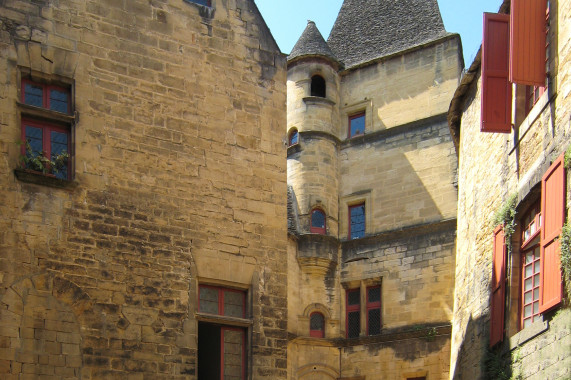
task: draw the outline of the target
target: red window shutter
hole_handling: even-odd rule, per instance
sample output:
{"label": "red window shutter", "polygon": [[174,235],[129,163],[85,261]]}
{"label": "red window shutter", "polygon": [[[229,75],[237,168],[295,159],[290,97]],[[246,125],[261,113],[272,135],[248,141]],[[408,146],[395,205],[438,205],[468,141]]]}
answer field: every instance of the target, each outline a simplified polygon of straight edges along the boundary
{"label": "red window shutter", "polygon": [[509,15],[484,13],[482,54],[481,125],[481,132],[488,132],[511,133],[511,126],[512,87],[509,81]]}
{"label": "red window shutter", "polygon": [[546,74],[545,70],[546,50],[546,8],[547,4],[546,0],[511,0],[510,13],[510,41],[511,45],[510,58],[510,81],[514,83],[538,86],[544,86]]}
{"label": "red window shutter", "polygon": [[541,206],[543,221],[541,228],[541,264],[540,281],[541,285],[540,290],[540,312],[546,311],[560,303],[562,298],[562,276],[560,266],[560,243],[558,239],[561,232],[565,219],[565,202],[566,192],[564,160],[564,156],[562,154],[550,167],[544,175],[542,179],[542,195]]}
{"label": "red window shutter", "polygon": [[490,347],[503,340],[504,320],[505,286],[505,269],[506,253],[505,236],[502,224],[494,230],[493,239],[493,255],[492,278],[491,310],[490,323]]}

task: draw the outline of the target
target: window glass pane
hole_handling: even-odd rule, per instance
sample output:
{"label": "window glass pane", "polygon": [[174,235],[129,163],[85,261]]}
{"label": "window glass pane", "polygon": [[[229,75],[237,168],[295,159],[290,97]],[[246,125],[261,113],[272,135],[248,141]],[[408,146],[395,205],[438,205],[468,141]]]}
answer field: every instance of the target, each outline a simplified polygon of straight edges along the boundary
{"label": "window glass pane", "polygon": [[540,282],[539,283],[540,278],[539,274],[536,274],[534,277],[534,286],[539,286]]}
{"label": "window glass pane", "polygon": [[365,114],[361,114],[361,115],[351,117],[349,122],[350,126],[350,130],[349,137],[352,137],[358,135],[363,134],[365,129]]}
{"label": "window glass pane", "polygon": [[380,302],[381,298],[381,296],[380,287],[374,287],[368,289],[368,302],[372,303],[373,302]]}
{"label": "window glass pane", "polygon": [[24,103],[30,105],[39,107],[43,107],[43,86],[34,85],[27,82],[24,87]]}
{"label": "window glass pane", "polygon": [[530,278],[528,279],[526,279],[524,285],[525,289],[531,289],[532,287],[532,279]]}
{"label": "window glass pane", "polygon": [[360,333],[360,313],[358,312],[352,312],[348,313],[348,329],[347,334],[348,338],[354,338],[359,337]]}
{"label": "window glass pane", "polygon": [[355,290],[353,291],[349,291],[347,295],[348,297],[348,305],[359,305],[360,303],[360,292],[359,290]]}
{"label": "window glass pane", "polygon": [[314,210],[312,213],[311,221],[311,225],[312,227],[321,228],[325,228],[325,215],[322,211],[318,210]]}
{"label": "window glass pane", "polygon": [[530,277],[533,273],[533,265],[529,265],[525,267],[525,277]]}
{"label": "window glass pane", "polygon": [[531,326],[532,321],[531,323],[531,319],[527,319],[525,320],[524,321],[524,328],[529,326],[530,324]]}
{"label": "window glass pane", "polygon": [[227,316],[237,317],[241,318],[244,317],[244,294],[241,292],[228,291],[224,291],[224,315]]}
{"label": "window glass pane", "polygon": [[201,312],[213,314],[219,314],[218,305],[218,290],[216,289],[205,287],[200,287],[200,292],[199,299],[200,297],[199,303],[200,301],[199,307]]}
{"label": "window glass pane", "polygon": [[350,228],[351,234],[350,238],[354,239],[363,237],[365,233],[365,205],[357,205],[359,206],[354,206],[350,208]]}
{"label": "window glass pane", "polygon": [[[43,150],[43,132],[42,128],[39,128],[30,126],[26,126],[25,129],[26,137],[26,141],[32,151],[30,156],[34,157],[40,154]],[[30,152],[26,152],[29,156]]]}
{"label": "window glass pane", "polygon": [[242,380],[243,350],[243,342],[244,332],[241,330],[227,329],[223,329],[223,366],[224,380]]}
{"label": "window glass pane", "polygon": [[529,291],[525,293],[524,299],[524,303],[527,304],[531,303],[532,301],[532,293],[533,292]]}
{"label": "window glass pane", "polygon": [[51,89],[50,92],[50,109],[56,111],[64,113],[68,113],[68,109],[69,97],[68,93],[59,90]]}
{"label": "window glass pane", "polygon": [[320,331],[324,329],[324,318],[322,314],[318,313],[313,313],[310,318],[310,330],[318,330]]}
{"label": "window glass pane", "polygon": [[534,314],[538,314],[539,312],[539,302],[534,302],[533,306]]}
{"label": "window glass pane", "polygon": [[56,167],[54,171],[57,178],[63,179],[67,179],[67,164],[68,160],[62,157],[57,158],[57,156],[68,152],[68,136],[66,133],[54,131],[51,131],[51,159],[56,163]]}
{"label": "window glass pane", "polygon": [[290,135],[290,138],[289,145],[293,145],[298,143],[299,139],[298,131],[292,131]]}
{"label": "window glass pane", "polygon": [[533,261],[533,252],[530,252],[526,254],[526,258],[525,263],[528,264],[532,263]]}
{"label": "window glass pane", "polygon": [[380,309],[376,308],[378,309],[372,309],[368,311],[368,335],[376,335],[380,334]]}
{"label": "window glass pane", "polygon": [[531,305],[527,305],[526,307],[525,305],[524,312],[524,317],[529,317],[531,314]]}

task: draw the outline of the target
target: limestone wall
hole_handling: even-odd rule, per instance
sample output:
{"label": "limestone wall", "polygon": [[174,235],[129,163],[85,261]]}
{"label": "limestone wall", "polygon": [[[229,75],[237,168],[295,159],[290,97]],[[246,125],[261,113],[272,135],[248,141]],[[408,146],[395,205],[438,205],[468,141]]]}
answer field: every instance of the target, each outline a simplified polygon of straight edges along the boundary
{"label": "limestone wall", "polygon": [[[194,379],[197,373],[197,285],[204,282],[248,291],[247,364],[251,378],[286,378],[286,168],[283,138],[286,127],[286,64],[253,1],[215,0],[211,9],[184,0],[138,1],[33,1],[0,1],[0,216],[0,375],[1,379],[60,378],[105,379]],[[15,171],[19,166],[21,132],[20,79],[27,76],[42,82],[71,84],[74,106],[74,177],[64,188],[54,187],[41,174],[16,179]]]}
{"label": "limestone wall", "polygon": [[379,62],[356,70],[349,71],[341,77],[340,106],[340,138],[347,138],[347,117],[358,111],[366,111],[366,130],[365,134],[391,128],[447,112],[450,101],[450,94],[457,88],[459,75],[462,69],[459,37],[453,36],[416,50],[386,58]]}
{"label": "limestone wall", "polygon": [[[571,0],[551,2],[550,15],[551,40],[550,81],[549,91],[541,97],[526,119],[516,125],[519,139],[512,134],[488,134],[480,132],[480,101],[481,79],[477,78],[469,91],[462,116],[458,184],[459,188],[456,272],[450,379],[484,379],[491,367],[486,364],[489,338],[489,301],[492,270],[492,217],[512,193],[518,194],[518,213],[524,211],[550,162],[565,151],[570,144],[571,120],[570,62],[571,58],[570,28]],[[571,340],[569,329],[570,313],[567,300],[559,311],[547,313],[532,327],[518,331],[517,318],[519,283],[513,278],[518,276],[517,256],[519,248],[517,243],[512,243],[514,254],[508,258],[506,333],[503,346],[492,351],[509,360],[511,353],[513,364],[509,368],[514,376],[520,375],[525,379],[569,379]],[[567,209],[570,203],[568,184]]]}

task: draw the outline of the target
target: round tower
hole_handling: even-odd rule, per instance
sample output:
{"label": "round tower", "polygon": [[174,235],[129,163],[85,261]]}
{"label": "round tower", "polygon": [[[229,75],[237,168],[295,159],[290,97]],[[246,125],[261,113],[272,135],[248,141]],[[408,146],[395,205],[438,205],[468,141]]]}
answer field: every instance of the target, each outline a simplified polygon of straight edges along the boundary
{"label": "round tower", "polygon": [[297,203],[300,234],[320,234],[338,238],[338,156],[337,152],[339,141],[339,78],[338,73],[340,64],[316,27],[314,22],[310,21],[288,58],[287,89],[288,176],[288,184],[292,187]]}

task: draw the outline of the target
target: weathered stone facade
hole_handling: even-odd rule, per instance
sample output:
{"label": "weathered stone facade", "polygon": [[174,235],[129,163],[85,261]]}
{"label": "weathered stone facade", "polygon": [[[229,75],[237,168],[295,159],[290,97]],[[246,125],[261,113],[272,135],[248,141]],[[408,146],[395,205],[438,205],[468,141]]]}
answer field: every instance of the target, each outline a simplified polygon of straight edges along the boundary
{"label": "weathered stone facade", "polygon": [[[571,379],[571,311],[569,307],[569,288],[561,305],[540,315],[539,320],[525,328],[521,327],[522,290],[521,248],[524,225],[522,217],[532,204],[540,198],[542,177],[553,161],[567,150],[571,141],[571,0],[550,1],[549,22],[549,65],[547,90],[525,116],[520,97],[525,86],[515,86],[515,122],[511,134],[480,133],[482,81],[480,77],[480,54],[476,58],[457,91],[449,112],[450,127],[458,143],[459,164],[458,175],[458,224],[453,325],[450,379],[516,378],[521,379]],[[512,194],[516,194],[516,229],[510,242],[511,252],[507,257],[505,308],[503,342],[489,349],[493,242],[492,233],[494,229],[493,216],[508,200]],[[571,203],[569,177],[567,172],[566,204],[568,210]],[[510,13],[508,0],[500,8],[500,13]],[[498,368],[503,371],[500,377]]]}
{"label": "weathered stone facade", "polygon": [[[462,65],[460,41],[457,35],[441,32],[421,42],[393,41],[400,50],[362,61],[360,57],[350,57],[346,61],[360,63],[344,67],[331,40],[326,43],[311,21],[288,59],[288,134],[294,137],[288,149],[289,221],[288,270],[288,379],[405,379],[425,376],[429,379],[448,379],[454,280],[454,262],[457,196],[455,181],[457,163],[445,116],[453,92],[458,84]],[[385,15],[395,11],[395,2],[345,1],[332,34],[339,36],[340,20],[360,16],[366,19],[363,29],[388,30],[389,26],[379,22]],[[364,234],[358,238],[349,237],[349,207],[364,203]],[[358,293],[359,331],[349,338],[348,291]],[[376,305],[380,318],[380,331],[370,331],[376,320],[369,313],[369,290],[380,288],[380,301]],[[412,30],[430,27],[438,33],[440,29],[412,10],[407,15]],[[348,132],[351,116],[364,113],[365,133],[353,136]],[[325,230],[316,230],[311,221],[315,209],[326,215]],[[321,332],[310,328],[315,314],[323,316],[324,326]],[[316,75],[325,80],[325,94],[314,93]],[[382,43],[371,40],[367,57]],[[345,30],[349,45],[353,44],[351,30]],[[397,4],[405,8],[415,4],[412,0]],[[431,8],[436,2],[426,2],[421,7]],[[441,18],[436,12],[431,20]]]}
{"label": "weathered stone facade", "polygon": [[[245,316],[234,320],[214,318],[214,322],[234,327],[245,337],[243,361],[249,378],[286,379],[286,166],[283,140],[286,118],[286,63],[253,1],[213,0],[211,8],[183,0],[146,1],[2,0],[0,4],[0,329],[0,379],[197,379],[197,348],[202,340],[199,324],[213,321],[197,309],[200,284],[235,290],[246,296]],[[24,117],[44,122],[48,119],[64,126],[72,142],[69,180],[21,170],[20,145]],[[62,88],[70,94],[71,112],[66,115],[24,104],[22,80]]]}

